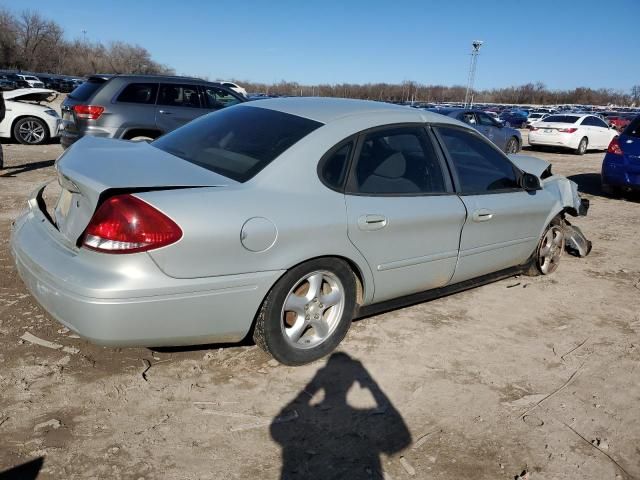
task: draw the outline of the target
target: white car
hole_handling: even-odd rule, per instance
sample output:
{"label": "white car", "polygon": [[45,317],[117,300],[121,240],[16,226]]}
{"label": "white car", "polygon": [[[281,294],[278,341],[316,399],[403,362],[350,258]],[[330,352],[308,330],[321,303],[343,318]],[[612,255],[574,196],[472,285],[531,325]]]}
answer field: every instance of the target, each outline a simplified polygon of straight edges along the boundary
{"label": "white car", "polygon": [[594,115],[582,114],[553,114],[531,126],[529,133],[529,143],[532,147],[541,146],[552,146],[573,149],[577,154],[582,155],[589,149],[596,150],[606,150],[614,137],[619,133],[611,128],[601,119]]}
{"label": "white car", "polygon": [[244,96],[245,97],[247,97],[247,93],[245,89],[242,87],[232,82],[222,80],[218,82],[220,83],[224,86]]}
{"label": "white car", "polygon": [[528,127],[535,123],[543,120],[550,115],[548,114],[550,113],[532,112],[534,113],[530,113],[528,117],[526,122]]}
{"label": "white car", "polygon": [[55,99],[58,93],[50,89],[34,88],[23,88],[3,93],[6,109],[5,119],[0,124],[0,138],[12,138],[23,144],[34,145],[45,143],[51,138],[58,137],[61,119],[57,111],[48,106],[39,104],[43,101]]}
{"label": "white car", "polygon": [[31,88],[44,88],[44,84],[38,77],[31,75],[27,75],[17,74],[17,76],[25,81],[29,84]]}

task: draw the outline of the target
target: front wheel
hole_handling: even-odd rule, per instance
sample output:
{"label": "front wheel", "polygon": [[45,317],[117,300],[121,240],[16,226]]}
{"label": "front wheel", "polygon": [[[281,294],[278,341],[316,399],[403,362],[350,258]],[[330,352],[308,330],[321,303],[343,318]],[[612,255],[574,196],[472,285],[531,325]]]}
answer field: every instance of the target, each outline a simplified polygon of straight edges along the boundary
{"label": "front wheel", "polygon": [[557,216],[549,225],[543,234],[535,253],[528,271],[526,272],[531,276],[551,274],[557,270],[564,251],[565,242],[564,227],[563,220]]}
{"label": "front wheel", "polygon": [[14,137],[19,143],[27,145],[39,145],[45,143],[49,138],[49,131],[45,122],[38,118],[34,117],[25,117],[17,121],[14,126],[13,131]]}
{"label": "front wheel", "polygon": [[319,258],[300,265],[287,272],[275,285],[264,300],[257,318],[253,336],[255,343],[280,362],[287,365],[300,365],[314,361],[333,351],[346,335],[351,323],[355,307],[356,290],[355,277],[348,264],[341,260],[333,258]]}

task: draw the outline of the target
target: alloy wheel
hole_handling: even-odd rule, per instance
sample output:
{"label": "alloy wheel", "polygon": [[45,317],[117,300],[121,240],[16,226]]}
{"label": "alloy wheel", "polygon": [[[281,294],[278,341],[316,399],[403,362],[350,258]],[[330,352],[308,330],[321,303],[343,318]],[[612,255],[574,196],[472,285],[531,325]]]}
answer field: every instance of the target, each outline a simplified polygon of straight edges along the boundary
{"label": "alloy wheel", "polygon": [[539,249],[538,262],[541,272],[546,275],[554,272],[558,267],[560,259],[564,250],[564,234],[562,229],[558,226],[555,225],[548,229],[543,238]]}
{"label": "alloy wheel", "polygon": [[36,121],[32,120],[27,120],[20,125],[18,129],[18,134],[23,141],[28,144],[37,144],[43,141],[45,134],[45,127],[40,123]]}
{"label": "alloy wheel", "polygon": [[308,349],[318,346],[330,337],[338,325],[343,314],[345,303],[344,287],[336,275],[328,271],[321,270],[310,273],[297,282],[287,295],[281,313],[281,326],[284,338],[293,347],[299,349]]}

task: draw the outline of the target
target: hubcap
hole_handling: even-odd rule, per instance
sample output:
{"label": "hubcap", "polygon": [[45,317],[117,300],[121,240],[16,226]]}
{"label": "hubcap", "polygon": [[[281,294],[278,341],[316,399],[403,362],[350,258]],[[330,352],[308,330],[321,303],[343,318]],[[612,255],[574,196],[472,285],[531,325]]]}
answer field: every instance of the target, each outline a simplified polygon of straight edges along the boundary
{"label": "hubcap", "polygon": [[31,144],[39,142],[43,140],[45,134],[44,127],[36,121],[26,121],[20,125],[19,130],[19,134],[21,138],[26,142]]}
{"label": "hubcap", "polygon": [[312,348],[322,343],[332,335],[338,325],[343,313],[345,300],[343,286],[339,279],[332,273],[327,271],[316,271],[307,275],[294,285],[287,295],[281,313],[281,326],[284,337],[289,344],[295,348],[304,349]]}
{"label": "hubcap", "polygon": [[539,256],[538,260],[540,268],[543,274],[549,274],[555,271],[557,268],[564,249],[564,235],[562,229],[557,226],[552,226],[546,233],[542,240],[539,252]]}

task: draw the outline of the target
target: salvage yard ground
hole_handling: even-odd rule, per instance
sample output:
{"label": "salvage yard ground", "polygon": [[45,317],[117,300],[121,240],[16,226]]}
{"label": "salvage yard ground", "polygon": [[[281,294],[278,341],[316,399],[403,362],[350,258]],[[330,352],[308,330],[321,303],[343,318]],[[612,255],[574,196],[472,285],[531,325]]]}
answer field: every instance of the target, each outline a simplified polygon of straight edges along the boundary
{"label": "salvage yard ground", "polygon": [[43,456],[45,465],[38,479],[139,479],[332,478],[330,460],[352,466],[353,478],[383,478],[508,479],[528,469],[530,479],[640,479],[640,202],[608,198],[599,193],[599,170],[603,154],[534,153],[552,162],[554,171],[572,177],[592,204],[589,217],[574,220],[594,243],[593,252],[585,260],[564,255],[559,270],[552,276],[511,278],[449,297],[356,321],[335,357],[298,368],[282,367],[253,345],[154,350],[139,348],[103,348],[87,343],[50,318],[27,293],[14,268],[8,244],[12,219],[24,208],[28,194],[39,184],[54,178],[53,162],[62,149],[56,144],[34,147],[4,144],[6,167],[0,176],[0,471]]}

